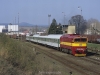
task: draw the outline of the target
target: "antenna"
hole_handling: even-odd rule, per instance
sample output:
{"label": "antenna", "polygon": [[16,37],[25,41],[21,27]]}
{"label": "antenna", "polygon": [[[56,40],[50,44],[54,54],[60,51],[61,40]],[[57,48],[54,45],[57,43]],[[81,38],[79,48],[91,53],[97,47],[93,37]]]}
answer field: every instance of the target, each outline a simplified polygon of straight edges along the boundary
{"label": "antenna", "polygon": [[16,16],[15,18],[15,26],[16,24]]}
{"label": "antenna", "polygon": [[18,14],[18,26],[19,24],[19,12]]}

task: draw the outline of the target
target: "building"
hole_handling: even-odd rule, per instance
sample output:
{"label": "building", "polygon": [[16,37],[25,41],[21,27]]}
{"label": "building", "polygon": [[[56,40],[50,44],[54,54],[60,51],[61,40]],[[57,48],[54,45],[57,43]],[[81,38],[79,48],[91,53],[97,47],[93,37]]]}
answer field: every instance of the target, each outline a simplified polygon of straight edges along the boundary
{"label": "building", "polygon": [[75,30],[75,25],[62,25],[62,28],[63,34],[75,34],[76,33]]}
{"label": "building", "polygon": [[18,25],[8,25],[8,32],[18,32]]}
{"label": "building", "polygon": [[5,25],[0,25],[0,33],[2,33],[2,30],[5,29]]}

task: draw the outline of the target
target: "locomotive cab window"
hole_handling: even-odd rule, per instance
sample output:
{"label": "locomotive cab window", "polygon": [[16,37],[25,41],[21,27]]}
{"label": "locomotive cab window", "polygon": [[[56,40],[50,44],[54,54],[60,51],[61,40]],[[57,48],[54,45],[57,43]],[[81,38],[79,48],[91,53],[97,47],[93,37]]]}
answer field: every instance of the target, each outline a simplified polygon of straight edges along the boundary
{"label": "locomotive cab window", "polygon": [[78,38],[74,39],[74,42],[80,42],[80,40],[81,39]]}
{"label": "locomotive cab window", "polygon": [[87,42],[87,38],[81,38],[81,42]]}
{"label": "locomotive cab window", "polygon": [[76,38],[75,37],[74,42],[87,42],[87,38]]}

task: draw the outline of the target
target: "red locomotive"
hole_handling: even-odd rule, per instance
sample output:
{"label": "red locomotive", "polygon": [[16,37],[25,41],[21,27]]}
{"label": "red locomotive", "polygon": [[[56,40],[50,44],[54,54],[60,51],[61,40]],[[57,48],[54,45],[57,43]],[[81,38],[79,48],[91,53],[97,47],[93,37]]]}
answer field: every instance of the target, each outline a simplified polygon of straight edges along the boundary
{"label": "red locomotive", "polygon": [[87,50],[87,41],[88,41],[87,37],[84,37],[80,35],[74,34],[64,34],[66,35],[62,35],[60,38],[60,49],[65,52],[69,53],[75,56],[86,56]]}

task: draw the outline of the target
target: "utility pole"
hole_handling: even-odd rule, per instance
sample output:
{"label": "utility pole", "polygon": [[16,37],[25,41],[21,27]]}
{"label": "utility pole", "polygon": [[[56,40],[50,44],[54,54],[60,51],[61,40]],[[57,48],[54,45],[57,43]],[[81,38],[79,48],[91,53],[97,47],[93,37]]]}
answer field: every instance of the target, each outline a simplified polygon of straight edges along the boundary
{"label": "utility pole", "polygon": [[82,15],[82,7],[78,6],[78,9],[81,9],[81,17]]}
{"label": "utility pole", "polygon": [[16,32],[16,16],[15,19],[15,26],[14,24],[15,27],[14,31]]}
{"label": "utility pole", "polygon": [[36,35],[37,33],[37,26],[36,24],[36,30],[35,28],[36,31]]}
{"label": "utility pole", "polygon": [[48,15],[48,25],[50,25],[50,19],[51,15]]}
{"label": "utility pole", "polygon": [[[78,9],[81,9],[81,15],[79,23],[78,27],[79,29],[80,24],[82,24],[80,21],[81,21],[82,15],[82,7],[78,6]],[[78,28],[78,32],[79,34],[79,30]]]}
{"label": "utility pole", "polygon": [[19,38],[19,12],[18,14],[18,40]]}
{"label": "utility pole", "polygon": [[64,26],[65,24],[65,15],[66,17],[65,12],[62,12],[64,15]]}
{"label": "utility pole", "polygon": [[15,26],[16,24],[16,16],[15,18]]}
{"label": "utility pole", "polygon": [[50,19],[51,15],[49,13],[48,18],[48,27],[49,25],[47,33],[48,34],[50,26]]}

